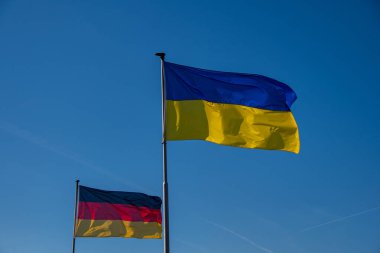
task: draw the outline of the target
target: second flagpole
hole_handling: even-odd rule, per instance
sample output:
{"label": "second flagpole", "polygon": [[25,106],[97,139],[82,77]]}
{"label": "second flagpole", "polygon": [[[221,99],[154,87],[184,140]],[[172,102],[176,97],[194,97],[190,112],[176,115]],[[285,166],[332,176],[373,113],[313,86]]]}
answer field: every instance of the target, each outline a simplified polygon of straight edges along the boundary
{"label": "second flagpole", "polygon": [[163,201],[164,223],[164,253],[170,253],[169,234],[169,206],[168,191],[167,168],[167,155],[166,132],[166,97],[165,80],[164,65],[165,57],[165,53],[156,53],[155,55],[160,57],[161,61],[161,77],[162,99],[162,134],[163,156]]}
{"label": "second flagpole", "polygon": [[77,215],[78,200],[79,184],[80,180],[78,179],[74,182],[76,182],[75,201],[74,214],[74,226],[73,230],[72,247],[72,253],[75,253],[75,249],[76,235]]}

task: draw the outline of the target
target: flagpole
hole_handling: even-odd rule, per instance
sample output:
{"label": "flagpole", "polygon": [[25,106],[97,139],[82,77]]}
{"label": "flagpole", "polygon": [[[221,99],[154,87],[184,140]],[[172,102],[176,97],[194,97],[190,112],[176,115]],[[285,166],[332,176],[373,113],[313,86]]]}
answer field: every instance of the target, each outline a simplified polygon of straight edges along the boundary
{"label": "flagpole", "polygon": [[72,253],[75,253],[75,238],[76,240],[75,234],[77,219],[77,214],[78,198],[78,192],[80,179],[79,181],[77,178],[76,183],[76,188],[75,199],[74,216],[74,225],[73,232],[72,249]]}
{"label": "flagpole", "polygon": [[169,205],[168,192],[167,169],[167,154],[166,131],[166,99],[165,80],[164,67],[165,53],[156,53],[155,55],[160,57],[161,61],[161,85],[162,91],[161,89],[162,97],[162,135],[163,157],[163,200],[164,222],[164,253],[170,253],[169,234]]}

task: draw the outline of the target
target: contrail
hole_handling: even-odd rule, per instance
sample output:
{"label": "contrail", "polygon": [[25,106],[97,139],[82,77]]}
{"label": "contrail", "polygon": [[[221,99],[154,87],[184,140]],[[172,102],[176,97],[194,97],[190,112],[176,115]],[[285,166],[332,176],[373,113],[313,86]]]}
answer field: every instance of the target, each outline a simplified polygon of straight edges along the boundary
{"label": "contrail", "polygon": [[373,211],[378,210],[380,209],[380,206],[379,206],[377,207],[376,207],[364,210],[360,212],[355,213],[347,216],[332,220],[316,225],[312,226],[306,228],[301,230],[300,232],[306,232],[323,226],[338,222],[354,217],[368,213]]}
{"label": "contrail", "polygon": [[66,158],[76,162],[80,164],[85,167],[104,175],[113,180],[124,184],[130,187],[149,192],[149,190],[139,185],[123,180],[111,173],[105,169],[95,165],[88,161],[71,152],[65,151],[58,147],[49,143],[44,139],[35,135],[24,129],[22,129],[8,122],[0,122],[0,129],[4,131],[14,135],[20,138],[52,152]]}
{"label": "contrail", "polygon": [[272,253],[273,253],[273,251],[260,245],[248,238],[226,227],[208,220],[204,220],[208,223],[211,224],[216,227],[228,232],[241,239],[245,241],[254,247],[261,250],[265,252]]}

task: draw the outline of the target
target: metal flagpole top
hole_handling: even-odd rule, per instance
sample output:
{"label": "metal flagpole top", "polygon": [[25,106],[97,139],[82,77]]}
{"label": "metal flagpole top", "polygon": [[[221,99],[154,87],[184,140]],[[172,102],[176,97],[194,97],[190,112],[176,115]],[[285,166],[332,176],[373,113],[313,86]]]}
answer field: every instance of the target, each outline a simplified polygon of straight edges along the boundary
{"label": "metal flagpole top", "polygon": [[163,60],[165,59],[165,55],[167,55],[163,52],[157,52],[159,53],[155,53],[155,55],[160,57],[162,61]]}

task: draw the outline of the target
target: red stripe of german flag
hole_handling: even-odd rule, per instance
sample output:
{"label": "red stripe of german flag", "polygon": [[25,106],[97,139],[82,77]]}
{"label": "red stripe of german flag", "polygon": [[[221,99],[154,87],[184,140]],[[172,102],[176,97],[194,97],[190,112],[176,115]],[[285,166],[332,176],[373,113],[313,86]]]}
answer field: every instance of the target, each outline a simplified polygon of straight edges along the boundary
{"label": "red stripe of german flag", "polygon": [[130,205],[120,204],[103,203],[93,202],[80,202],[78,208],[78,219],[101,220],[114,220],[133,221],[152,222],[156,222],[160,224],[162,223],[161,211],[144,207],[139,207]]}

